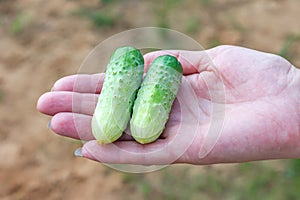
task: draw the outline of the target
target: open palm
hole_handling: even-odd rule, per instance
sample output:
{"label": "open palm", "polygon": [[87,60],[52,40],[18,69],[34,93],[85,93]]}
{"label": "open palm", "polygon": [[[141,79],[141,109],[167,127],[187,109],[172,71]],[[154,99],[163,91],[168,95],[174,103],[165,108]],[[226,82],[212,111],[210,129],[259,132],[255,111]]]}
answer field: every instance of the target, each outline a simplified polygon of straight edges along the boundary
{"label": "open palm", "polygon": [[167,164],[181,162],[195,164],[202,164],[226,162],[239,162],[264,159],[286,158],[299,157],[300,153],[299,134],[299,123],[300,119],[299,104],[299,85],[300,79],[299,70],[294,67],[286,60],[278,56],[235,46],[221,46],[204,51],[158,51],[145,55],[145,67],[149,66],[153,59],[162,54],[171,54],[176,56],[184,68],[184,78],[165,130],[161,138],[151,144],[143,145],[137,143],[127,133],[114,143],[103,146],[98,145],[91,133],[91,118],[97,101],[97,97],[101,90],[104,74],[84,75],[77,75],[65,77],[56,82],[52,91],[41,96],[37,108],[43,113],[53,116],[50,127],[55,132],[61,135],[87,141],[84,145],[81,152],[84,157],[107,163],[158,164]]}

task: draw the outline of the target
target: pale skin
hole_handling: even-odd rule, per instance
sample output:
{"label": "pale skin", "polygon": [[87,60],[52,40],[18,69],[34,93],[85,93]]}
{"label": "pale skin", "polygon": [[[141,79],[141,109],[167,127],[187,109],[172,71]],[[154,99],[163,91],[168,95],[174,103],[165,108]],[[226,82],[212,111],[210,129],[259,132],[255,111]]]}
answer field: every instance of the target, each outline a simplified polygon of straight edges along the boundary
{"label": "pale skin", "polygon": [[[83,157],[105,163],[134,164],[148,165],[157,164],[185,163],[192,164],[233,163],[261,160],[276,159],[300,158],[300,70],[295,67],[282,57],[245,48],[225,45],[202,51],[159,51],[144,55],[146,70],[149,65],[158,55],[169,54],[176,56],[183,66],[185,80],[190,84],[197,97],[200,118],[195,121],[194,116],[187,114],[183,115],[181,119],[188,119],[181,123],[182,130],[196,130],[195,135],[191,139],[188,147],[178,154],[172,151],[181,147],[170,148],[155,154],[148,153],[158,149],[163,149],[172,141],[180,124],[180,111],[178,102],[174,103],[167,126],[161,138],[150,144],[145,145],[139,144],[126,134],[116,142],[100,147],[91,132],[91,120],[98,96],[101,90],[104,74],[82,75],[76,75],[64,77],[56,82],[51,92],[43,94],[38,101],[37,108],[40,112],[52,116],[50,127],[54,132],[60,135],[77,139],[82,139],[86,141],[80,152]],[[224,105],[224,117],[220,117],[222,128],[217,132],[219,136],[204,156],[199,156],[206,134],[210,127],[212,118],[211,105],[212,100],[219,105]],[[224,98],[218,98],[220,94],[224,94]],[[74,88],[75,82],[79,87]],[[216,98],[211,97],[216,94]],[[80,105],[75,104],[80,101]]]}

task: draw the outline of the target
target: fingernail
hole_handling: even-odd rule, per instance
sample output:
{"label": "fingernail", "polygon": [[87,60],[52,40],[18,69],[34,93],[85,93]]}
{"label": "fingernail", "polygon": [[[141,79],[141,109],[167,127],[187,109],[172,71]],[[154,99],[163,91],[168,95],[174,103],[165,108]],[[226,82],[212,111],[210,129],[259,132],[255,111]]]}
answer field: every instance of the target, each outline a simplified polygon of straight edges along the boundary
{"label": "fingernail", "polygon": [[83,157],[82,152],[82,148],[80,148],[82,147],[78,148],[74,151],[74,155],[78,157]]}
{"label": "fingernail", "polygon": [[51,120],[49,120],[47,125],[48,129],[51,129]]}

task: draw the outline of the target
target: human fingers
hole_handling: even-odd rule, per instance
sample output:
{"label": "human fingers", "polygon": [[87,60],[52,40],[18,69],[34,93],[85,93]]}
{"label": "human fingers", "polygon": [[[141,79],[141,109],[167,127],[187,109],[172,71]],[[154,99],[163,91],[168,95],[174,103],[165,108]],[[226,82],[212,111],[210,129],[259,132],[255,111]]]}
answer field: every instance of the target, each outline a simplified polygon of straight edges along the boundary
{"label": "human fingers", "polygon": [[[49,128],[57,134],[62,136],[69,137],[75,139],[79,139],[85,141],[93,140],[95,139],[92,133],[91,126],[91,124],[92,116],[88,115],[74,113],[66,112],[60,112],[52,117],[51,122],[50,120]],[[124,141],[133,140],[132,136],[129,135],[125,133],[119,138],[119,141]]]}
{"label": "human fingers", "polygon": [[52,89],[52,91],[70,91],[82,93],[95,93],[99,94],[101,91],[104,79],[104,73],[100,73],[102,74],[80,74],[67,76],[60,79],[56,81]]}
{"label": "human fingers", "polygon": [[211,64],[211,60],[208,53],[205,50],[201,51],[197,51],[177,50],[159,50],[161,51],[156,51],[148,53],[144,55],[145,65],[145,70],[146,72],[150,65],[156,57],[163,55],[171,55],[176,57],[181,64],[183,68],[183,74],[188,75],[188,74],[199,73],[208,69],[208,68]]}
{"label": "human fingers", "polygon": [[[41,112],[48,115],[52,116],[60,112],[72,112],[81,114],[92,115],[96,106],[97,102],[98,94],[80,93],[68,91],[57,91],[53,92],[49,92],[42,95],[39,99],[37,105],[37,109]],[[206,79],[202,77],[203,72],[202,74],[195,74],[189,75],[184,77],[181,90],[182,92],[187,93],[190,89],[188,86],[190,85],[192,89],[193,89],[197,96],[204,98],[209,98],[209,92],[206,85],[207,77]],[[177,105],[176,102],[173,104]]]}
{"label": "human fingers", "polygon": [[54,115],[60,112],[72,112],[81,114],[92,115],[96,106],[98,95],[96,94],[81,93],[66,91],[60,91],[56,92],[49,92],[42,95],[39,99],[37,105],[37,109],[42,113],[53,116]]}
{"label": "human fingers", "polygon": [[[209,69],[212,64],[212,58],[218,56],[222,51],[222,46],[216,47],[211,49],[200,51],[175,50],[164,50],[151,52],[144,55],[145,65],[145,70],[147,70],[154,59],[158,56],[167,54],[175,56],[181,63],[183,68],[183,74],[189,74],[198,73]],[[80,74],[67,76],[60,79],[56,81],[51,91],[73,91],[83,93],[100,93],[102,88],[103,83],[105,74],[101,73],[99,74]]]}
{"label": "human fingers", "polygon": [[76,139],[80,139],[85,141],[87,140],[91,140],[95,139],[92,133],[91,128],[91,122],[92,116],[81,114],[66,112],[60,112],[52,117],[49,126],[50,129],[59,135]]}

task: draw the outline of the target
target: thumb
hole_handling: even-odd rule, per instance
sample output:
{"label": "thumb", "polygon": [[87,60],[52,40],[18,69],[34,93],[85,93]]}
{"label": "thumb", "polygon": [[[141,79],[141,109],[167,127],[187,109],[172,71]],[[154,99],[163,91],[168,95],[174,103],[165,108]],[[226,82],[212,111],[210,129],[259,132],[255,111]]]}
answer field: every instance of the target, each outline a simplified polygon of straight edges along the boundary
{"label": "thumb", "polygon": [[170,164],[176,161],[180,156],[174,154],[170,149],[166,147],[166,141],[163,139],[159,139],[155,142],[150,144],[144,145],[139,144],[134,141],[117,141],[113,143],[100,146],[95,140],[89,141],[83,145],[80,156],[103,163],[112,164],[129,164],[148,165],[152,165],[154,164],[159,165],[163,165]]}

